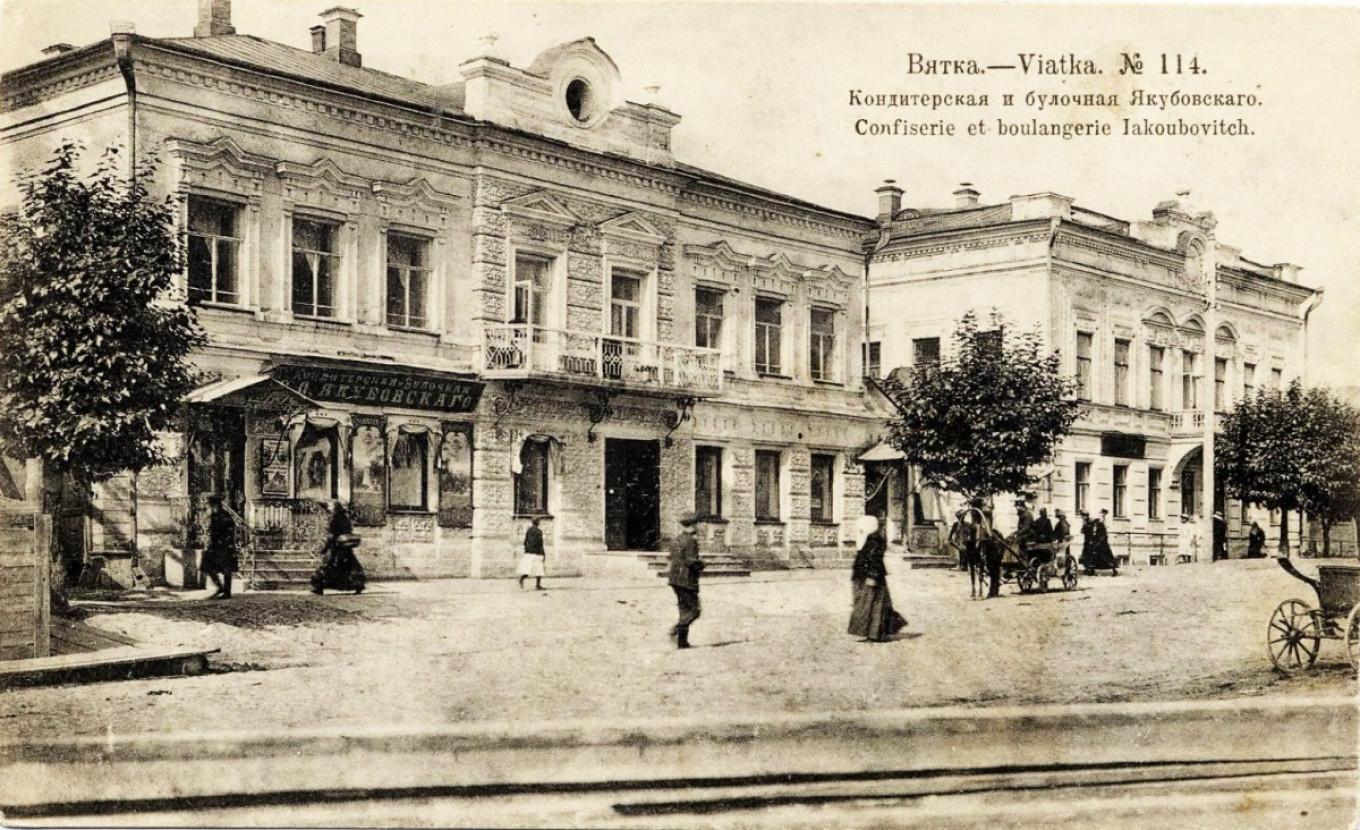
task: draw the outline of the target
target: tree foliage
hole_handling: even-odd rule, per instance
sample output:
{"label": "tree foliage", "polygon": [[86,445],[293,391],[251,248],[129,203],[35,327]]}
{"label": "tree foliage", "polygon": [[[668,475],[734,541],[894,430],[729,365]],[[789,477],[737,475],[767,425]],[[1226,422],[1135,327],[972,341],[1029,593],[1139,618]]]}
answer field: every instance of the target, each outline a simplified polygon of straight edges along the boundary
{"label": "tree foliage", "polygon": [[83,480],[98,481],[127,469],[141,469],[163,460],[153,433],[168,428],[184,394],[194,388],[196,376],[187,356],[206,341],[192,309],[172,297],[174,281],[183,268],[182,245],[175,229],[173,203],[151,199],[140,178],[129,181],[119,175],[117,151],[107,151],[88,176],[80,174],[80,145],[64,144],[45,167],[20,181],[23,198],[19,213],[5,218],[0,246],[0,450],[17,457],[36,457]]}
{"label": "tree foliage", "polygon": [[898,416],[890,422],[891,442],[919,469],[922,483],[973,498],[989,498],[1000,493],[1021,491],[1037,481],[1030,468],[1049,461],[1058,442],[1068,434],[1079,412],[1076,378],[1061,375],[1058,353],[1045,353],[1038,332],[1015,332],[994,313],[986,330],[981,329],[972,311],[960,320],[953,335],[953,356],[937,365],[915,366],[908,382],[892,376],[881,383],[884,391],[896,407]]}
{"label": "tree foliage", "polygon": [[1291,510],[1304,509],[1327,524],[1354,518],[1360,506],[1360,411],[1322,387],[1305,389],[1296,379],[1286,390],[1263,390],[1238,402],[1225,416],[1215,445],[1216,477],[1228,495],[1273,509]]}

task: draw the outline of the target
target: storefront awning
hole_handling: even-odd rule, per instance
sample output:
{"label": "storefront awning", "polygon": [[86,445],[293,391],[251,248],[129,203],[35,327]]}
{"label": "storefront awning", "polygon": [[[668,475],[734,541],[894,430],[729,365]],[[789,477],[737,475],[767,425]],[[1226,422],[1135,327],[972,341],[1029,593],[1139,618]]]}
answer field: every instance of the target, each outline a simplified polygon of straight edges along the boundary
{"label": "storefront awning", "polygon": [[288,412],[304,409],[316,409],[319,405],[307,397],[293,390],[271,377],[264,375],[253,375],[244,377],[214,382],[198,388],[186,396],[185,403],[235,407],[257,410]]}
{"label": "storefront awning", "polygon": [[885,442],[879,442],[857,458],[858,463],[887,462],[905,460],[905,455],[900,451]]}

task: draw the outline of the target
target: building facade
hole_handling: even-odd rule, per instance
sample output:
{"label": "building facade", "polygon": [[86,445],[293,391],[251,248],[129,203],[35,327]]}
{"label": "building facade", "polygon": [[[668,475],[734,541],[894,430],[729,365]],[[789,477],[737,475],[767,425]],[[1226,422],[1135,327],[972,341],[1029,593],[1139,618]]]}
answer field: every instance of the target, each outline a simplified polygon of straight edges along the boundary
{"label": "building facade", "polygon": [[[1156,206],[1149,221],[1126,221],[1085,209],[1066,196],[1044,192],[985,205],[970,184],[961,186],[950,209],[903,208],[901,190],[890,183],[880,188],[880,221],[888,235],[870,263],[868,351],[885,371],[947,359],[956,322],[968,311],[976,312],[982,326],[994,311],[1010,326],[1040,331],[1047,347],[1060,352],[1064,372],[1078,377],[1085,406],[1071,436],[1061,444],[1050,469],[1042,469],[1037,504],[1068,510],[1109,511],[1109,530],[1116,552],[1138,561],[1173,561],[1177,555],[1210,556],[1212,497],[1205,480],[1206,432],[1234,401],[1263,387],[1279,388],[1303,373],[1307,317],[1322,293],[1300,284],[1298,265],[1261,265],[1216,238],[1213,215],[1190,207],[1187,192]],[[1280,518],[1222,501],[1216,500],[1227,521],[1232,555],[1241,555],[1252,519],[1277,537]],[[947,510],[926,518],[944,521]]]}
{"label": "building facade", "polygon": [[72,513],[65,542],[88,553],[139,547],[143,569],[174,582],[192,582],[192,530],[208,494],[220,493],[259,545],[303,547],[319,501],[338,498],[353,510],[365,566],[378,578],[509,575],[529,519],[541,519],[556,573],[575,574],[658,547],[681,512],[699,512],[702,546],[771,567],[840,554],[863,507],[863,471],[855,460],[882,426],[866,402],[858,347],[863,335],[860,239],[873,223],[698,169],[673,157],[669,137],[681,118],[658,104],[626,101],[619,68],[590,38],[549,48],[526,67],[510,66],[487,40],[484,53],[461,64],[459,83],[431,86],[362,66],[356,11],[335,7],[312,32],[311,52],[234,32],[228,0],[203,0],[193,38],[147,38],[128,31],[84,48],[54,47],[46,59],[5,75],[0,147],[11,171],[37,167],[60,142],[79,137],[87,147],[123,146],[133,160],[156,154],[155,191],[177,197],[190,260],[181,288],[211,339],[197,359],[206,383],[186,401],[184,428],[164,439],[180,463],[103,485]]}

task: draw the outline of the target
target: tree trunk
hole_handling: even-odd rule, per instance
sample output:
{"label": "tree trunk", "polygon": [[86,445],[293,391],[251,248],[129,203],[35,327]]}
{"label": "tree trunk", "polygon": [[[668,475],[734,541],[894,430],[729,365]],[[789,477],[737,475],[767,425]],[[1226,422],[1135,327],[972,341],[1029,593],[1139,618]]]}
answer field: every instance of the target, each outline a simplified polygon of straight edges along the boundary
{"label": "tree trunk", "polygon": [[1331,549],[1330,546],[1330,533],[1332,522],[1330,519],[1324,518],[1321,523],[1322,527],[1322,534],[1323,546],[1322,553],[1323,557],[1329,557]]}
{"label": "tree trunk", "polygon": [[1290,553],[1290,549],[1288,537],[1289,515],[1289,511],[1282,508],[1280,511],[1281,517],[1278,548],[1281,557],[1288,558]]}

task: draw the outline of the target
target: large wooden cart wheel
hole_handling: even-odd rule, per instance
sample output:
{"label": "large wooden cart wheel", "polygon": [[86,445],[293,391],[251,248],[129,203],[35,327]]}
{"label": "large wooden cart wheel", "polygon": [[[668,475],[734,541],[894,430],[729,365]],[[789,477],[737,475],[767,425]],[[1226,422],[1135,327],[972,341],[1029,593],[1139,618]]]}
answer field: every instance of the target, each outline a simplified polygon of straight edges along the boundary
{"label": "large wooden cart wheel", "polygon": [[1015,572],[1016,583],[1019,589],[1022,594],[1029,594],[1035,585],[1033,574],[1029,570],[1020,569]]}
{"label": "large wooden cart wheel", "polygon": [[1353,668],[1360,672],[1360,603],[1352,609],[1346,620],[1344,638],[1348,658]]}
{"label": "large wooden cart wheel", "polygon": [[1287,674],[1293,674],[1310,668],[1316,660],[1320,642],[1320,632],[1309,605],[1302,600],[1290,599],[1281,603],[1272,614],[1268,625],[1267,636],[1268,653],[1274,667]]}
{"label": "large wooden cart wheel", "polygon": [[1064,590],[1071,590],[1075,588],[1078,582],[1078,576],[1076,562],[1069,555],[1065,564],[1065,569],[1062,575],[1062,582]]}

